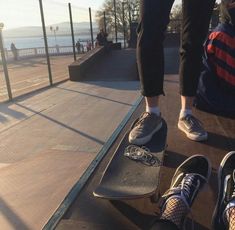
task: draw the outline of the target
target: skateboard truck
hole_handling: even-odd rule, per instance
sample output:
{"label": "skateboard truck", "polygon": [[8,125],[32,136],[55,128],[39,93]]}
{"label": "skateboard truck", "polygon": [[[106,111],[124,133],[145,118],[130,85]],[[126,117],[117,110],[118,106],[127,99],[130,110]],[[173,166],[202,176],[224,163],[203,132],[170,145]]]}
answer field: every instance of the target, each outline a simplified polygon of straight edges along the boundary
{"label": "skateboard truck", "polygon": [[156,167],[161,165],[159,159],[152,154],[151,154],[149,149],[143,146],[141,147],[134,145],[129,145],[129,146],[125,148],[124,156],[125,156],[132,160],[140,162],[148,166],[152,166]]}

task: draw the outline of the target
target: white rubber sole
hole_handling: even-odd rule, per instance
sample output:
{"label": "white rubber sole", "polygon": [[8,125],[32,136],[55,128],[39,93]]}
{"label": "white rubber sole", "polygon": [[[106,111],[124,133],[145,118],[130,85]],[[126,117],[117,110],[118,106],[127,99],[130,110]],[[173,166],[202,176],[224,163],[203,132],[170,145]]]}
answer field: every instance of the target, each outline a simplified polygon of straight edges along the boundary
{"label": "white rubber sole", "polygon": [[162,122],[147,136],[142,138],[136,139],[132,138],[130,134],[128,139],[131,144],[139,145],[143,145],[147,143],[151,140],[153,135],[158,131],[160,130],[163,124]]}
{"label": "white rubber sole", "polygon": [[180,126],[178,122],[178,128],[183,132],[184,132],[189,139],[195,141],[206,141],[208,138],[208,134],[206,133],[205,135],[199,136],[195,135],[191,133],[189,133]]}

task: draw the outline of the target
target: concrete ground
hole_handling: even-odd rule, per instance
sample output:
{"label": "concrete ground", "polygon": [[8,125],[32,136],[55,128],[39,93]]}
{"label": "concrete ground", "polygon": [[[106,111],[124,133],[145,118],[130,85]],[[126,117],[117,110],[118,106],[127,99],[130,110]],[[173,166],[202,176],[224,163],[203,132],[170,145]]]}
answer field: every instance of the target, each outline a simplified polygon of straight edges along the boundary
{"label": "concrete ground", "polygon": [[[13,62],[8,64],[9,79],[11,86],[13,98],[24,94],[29,93],[47,86],[49,86],[49,77],[47,63],[46,58],[33,58],[29,59],[25,59]],[[66,55],[64,56],[54,56],[50,57],[52,75],[53,83],[59,82],[68,79],[68,65],[73,62],[73,55]],[[6,88],[4,72],[3,71],[2,66],[0,66],[0,102],[8,100],[7,88]]]}
{"label": "concrete ground", "polygon": [[[97,76],[96,81],[76,82],[67,81],[54,87],[29,94],[10,103],[4,103],[0,104],[0,176],[0,225],[3,230],[14,229],[20,230],[31,229],[42,229],[74,185],[79,179],[111,135],[139,97],[139,83],[136,79],[136,71],[132,69],[135,64],[135,53],[130,50],[131,55],[127,55],[130,64],[130,57],[134,64],[129,66],[132,77],[128,76],[128,80],[111,78],[104,80],[100,80],[104,74],[94,70]],[[109,63],[115,66],[111,70],[118,65],[116,55],[121,56],[120,63],[126,58],[126,52],[116,51],[112,54],[115,61]],[[119,63],[119,68],[114,70],[121,76],[126,74],[127,69]],[[110,71],[108,75],[113,76]]]}

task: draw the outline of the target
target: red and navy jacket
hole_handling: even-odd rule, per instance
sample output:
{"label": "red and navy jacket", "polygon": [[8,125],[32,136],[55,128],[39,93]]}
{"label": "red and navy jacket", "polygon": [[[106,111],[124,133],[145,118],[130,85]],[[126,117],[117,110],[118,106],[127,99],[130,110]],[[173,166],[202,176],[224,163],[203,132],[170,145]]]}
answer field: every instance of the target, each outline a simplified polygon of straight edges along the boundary
{"label": "red and navy jacket", "polygon": [[218,78],[220,83],[222,87],[228,88],[235,91],[235,28],[231,25],[227,23],[221,23],[211,32],[204,46],[205,50],[205,54],[204,65],[208,68],[213,72],[213,76]]}

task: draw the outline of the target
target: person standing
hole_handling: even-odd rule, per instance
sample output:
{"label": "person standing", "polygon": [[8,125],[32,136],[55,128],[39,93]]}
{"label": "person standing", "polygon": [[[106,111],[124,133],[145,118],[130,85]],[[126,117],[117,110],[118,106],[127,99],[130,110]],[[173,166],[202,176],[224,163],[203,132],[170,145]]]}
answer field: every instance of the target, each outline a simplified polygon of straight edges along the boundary
{"label": "person standing", "polygon": [[14,43],[11,43],[11,50],[15,61],[18,60],[18,51]]}
{"label": "person standing", "polygon": [[82,53],[81,52],[81,42],[80,44],[79,40],[76,42],[76,46],[78,54]]}
{"label": "person standing", "polygon": [[[160,95],[164,95],[163,85],[164,75],[164,61],[163,46],[164,36],[169,20],[169,16],[174,0],[141,0],[140,19],[137,31],[138,35],[137,44],[137,60],[139,73],[141,84],[141,94],[145,97],[146,105],[146,109],[130,133],[129,138],[129,142],[133,144],[142,145],[150,141],[152,137],[162,126],[162,122],[159,104]],[[178,128],[186,134],[189,139],[196,141],[202,141],[207,139],[207,133],[202,126],[199,120],[192,115],[192,109],[194,97],[195,96],[202,63],[203,43],[208,32],[209,23],[215,2],[215,0],[182,0],[182,27],[180,51],[180,70],[179,68],[180,82],[181,110],[179,115]]]}

